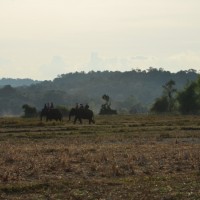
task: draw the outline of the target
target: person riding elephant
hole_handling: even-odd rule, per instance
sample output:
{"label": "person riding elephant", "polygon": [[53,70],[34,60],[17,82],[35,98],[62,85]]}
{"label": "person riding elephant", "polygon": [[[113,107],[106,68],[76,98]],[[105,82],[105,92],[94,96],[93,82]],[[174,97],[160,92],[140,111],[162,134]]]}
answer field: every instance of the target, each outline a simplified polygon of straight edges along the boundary
{"label": "person riding elephant", "polygon": [[50,109],[53,109],[54,107],[53,102],[51,102],[50,107]]}
{"label": "person riding elephant", "polygon": [[63,117],[63,116],[60,110],[55,108],[54,107],[52,102],[51,105],[48,103],[47,104],[45,103],[44,107],[40,113],[40,119],[42,122],[42,118],[45,117],[46,117],[46,121],[50,120],[54,120],[58,121],[56,120],[62,121]]}
{"label": "person riding elephant", "polygon": [[77,120],[82,124],[82,119],[87,119],[89,120],[89,124],[94,123],[95,123],[94,119],[94,115],[92,110],[89,109],[89,106],[87,106],[87,109],[84,108],[82,104],[81,103],[79,108],[72,108],[69,113],[69,121],[71,120],[71,116],[74,116],[74,124],[75,124]]}
{"label": "person riding elephant", "polygon": [[87,103],[85,106],[85,110],[88,110],[89,109],[89,105]]}

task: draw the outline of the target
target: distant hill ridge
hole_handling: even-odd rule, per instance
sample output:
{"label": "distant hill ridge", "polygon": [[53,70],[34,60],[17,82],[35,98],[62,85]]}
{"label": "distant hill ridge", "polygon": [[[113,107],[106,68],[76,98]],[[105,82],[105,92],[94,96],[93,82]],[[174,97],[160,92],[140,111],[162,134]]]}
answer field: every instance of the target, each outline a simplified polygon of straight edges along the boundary
{"label": "distant hill ridge", "polygon": [[55,106],[58,105],[64,105],[68,107],[74,106],[76,103],[89,104],[91,109],[92,109],[97,113],[99,112],[102,104],[105,103],[102,99],[103,94],[109,95],[112,104],[111,107],[122,113],[128,113],[132,107],[144,110],[144,106],[147,110],[152,105],[156,98],[161,97],[163,90],[163,85],[170,80],[174,80],[176,84],[175,86],[178,91],[184,88],[187,83],[188,82],[196,80],[199,74],[194,70],[181,71],[174,73],[160,69],[151,68],[147,71],[135,70],[123,72],[117,71],[98,71],[96,72],[92,71],[87,73],[83,72],[78,72],[59,75],[58,77],[50,81],[34,81],[30,79],[4,79],[0,80],[0,115],[13,114],[17,115],[23,113],[22,106],[24,104],[28,104],[34,106],[39,110],[44,106],[44,103],[53,102]]}
{"label": "distant hill ridge", "polygon": [[11,78],[3,78],[1,79],[0,80],[0,87],[7,85],[11,85],[13,87],[26,86],[30,86],[32,84],[40,83],[41,81],[34,80],[27,78],[22,79],[18,78],[17,79]]}

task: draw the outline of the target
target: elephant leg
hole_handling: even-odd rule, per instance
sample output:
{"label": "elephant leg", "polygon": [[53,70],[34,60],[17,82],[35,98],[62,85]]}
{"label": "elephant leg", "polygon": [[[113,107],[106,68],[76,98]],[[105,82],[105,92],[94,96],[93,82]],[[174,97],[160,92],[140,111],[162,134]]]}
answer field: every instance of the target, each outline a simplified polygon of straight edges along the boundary
{"label": "elephant leg", "polygon": [[77,118],[77,116],[75,116],[74,120],[74,124],[76,124]]}
{"label": "elephant leg", "polygon": [[71,119],[71,115],[69,115],[69,117],[68,121],[72,120]]}
{"label": "elephant leg", "polygon": [[79,120],[80,124],[82,124],[82,119],[80,117]]}

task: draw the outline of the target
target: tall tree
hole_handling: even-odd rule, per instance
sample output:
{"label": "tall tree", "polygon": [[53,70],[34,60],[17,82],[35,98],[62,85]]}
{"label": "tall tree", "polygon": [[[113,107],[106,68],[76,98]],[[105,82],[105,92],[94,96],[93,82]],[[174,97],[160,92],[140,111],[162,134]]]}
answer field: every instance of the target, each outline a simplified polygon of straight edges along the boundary
{"label": "tall tree", "polygon": [[178,93],[178,95],[177,99],[179,103],[179,109],[181,113],[186,114],[196,114],[200,112],[200,75],[197,80],[197,81],[190,82],[190,83],[186,85],[186,87],[182,91]]}
{"label": "tall tree", "polygon": [[173,96],[176,92],[177,91],[175,87],[174,88],[175,84],[175,81],[171,79],[172,80],[168,81],[164,86],[163,84],[164,92],[165,96],[167,96],[168,104],[168,112],[171,112],[173,108],[174,104],[174,96]]}
{"label": "tall tree", "polygon": [[174,86],[175,86],[175,81],[171,80],[166,83],[166,84],[162,86],[163,88],[163,95],[159,98],[157,98],[150,110],[153,112],[170,112],[174,109],[175,99],[174,95],[177,90],[176,89]]}

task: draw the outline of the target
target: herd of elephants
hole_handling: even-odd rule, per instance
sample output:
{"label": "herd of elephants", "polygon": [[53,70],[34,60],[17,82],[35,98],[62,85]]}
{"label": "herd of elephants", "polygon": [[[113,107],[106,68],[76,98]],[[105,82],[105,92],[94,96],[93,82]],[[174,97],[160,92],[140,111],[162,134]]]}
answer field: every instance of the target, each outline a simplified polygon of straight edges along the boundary
{"label": "herd of elephants", "polygon": [[[78,120],[82,125],[82,119],[87,119],[89,120],[89,124],[94,123],[95,123],[94,118],[94,116],[93,111],[88,108],[72,108],[69,113],[69,120],[71,120],[71,117],[74,116],[74,125],[77,121]],[[40,114],[40,118],[42,121],[43,117],[46,117],[46,121],[52,120],[61,121],[62,121],[63,117],[63,116],[60,110],[55,108],[47,109],[48,108],[43,108]]]}
{"label": "herd of elephants", "polygon": [[[78,103],[77,103],[75,108],[72,108],[69,113],[69,121],[70,121],[72,116],[74,116],[74,125],[77,121],[78,120],[82,125],[82,119],[87,119],[89,120],[89,124],[94,123],[95,123],[94,119],[94,115],[93,111],[89,109],[89,105],[87,103],[84,107],[82,104],[78,105]],[[40,114],[40,119],[42,120],[43,117],[46,117],[46,121],[52,120],[61,121],[62,121],[63,116],[61,111],[58,109],[54,108],[53,103],[46,103]],[[106,101],[104,102],[106,103],[102,104],[101,109],[99,114],[102,115],[110,115],[117,114],[117,111],[112,109],[111,110],[111,105],[110,98],[108,95],[104,94],[102,97],[102,99]]]}

